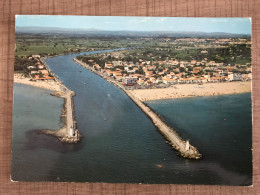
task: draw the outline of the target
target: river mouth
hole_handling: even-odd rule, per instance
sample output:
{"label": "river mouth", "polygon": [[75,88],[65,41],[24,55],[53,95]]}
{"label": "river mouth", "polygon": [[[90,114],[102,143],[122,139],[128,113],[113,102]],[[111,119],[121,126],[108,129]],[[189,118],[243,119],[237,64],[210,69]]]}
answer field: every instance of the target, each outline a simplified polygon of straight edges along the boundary
{"label": "river mouth", "polygon": [[[57,181],[127,183],[203,184],[226,185],[250,185],[252,181],[252,159],[250,139],[240,145],[238,144],[242,138],[251,133],[251,111],[250,107],[251,103],[251,96],[235,95],[230,98],[227,105],[221,104],[223,110],[229,114],[231,118],[226,121],[227,129],[222,128],[219,121],[215,121],[216,127],[206,128],[209,124],[205,117],[208,111],[213,121],[214,117],[212,110],[217,109],[220,104],[213,104],[206,98],[195,98],[188,102],[155,101],[148,104],[168,121],[178,127],[182,135],[186,136],[205,154],[203,159],[197,162],[185,159],[176,155],[174,151],[166,144],[164,139],[147,116],[117,87],[73,62],[72,58],[76,55],[70,55],[45,59],[52,70],[67,87],[77,93],[74,97],[75,109],[78,130],[83,134],[84,138],[75,148],[70,150],[66,145],[56,142],[50,137],[40,136],[39,140],[35,137],[39,136],[32,131],[26,135],[28,142],[35,140],[35,143],[27,143],[25,148],[14,147],[14,157],[16,161],[12,167],[14,177],[20,181]],[[194,112],[199,108],[195,105],[206,109],[199,118],[194,117]],[[240,124],[233,125],[236,117],[244,117]],[[230,110],[232,105],[236,105],[232,109],[236,109],[235,116],[223,108]],[[250,102],[243,106],[239,108],[239,102]],[[225,97],[220,97],[220,102],[225,102]],[[186,125],[193,125],[192,132]],[[189,121],[181,120],[186,118],[189,113]],[[52,129],[60,129],[57,127],[48,127]],[[43,116],[47,117],[48,114],[44,112]],[[170,109],[167,111],[162,105]],[[238,135],[235,131],[242,131]],[[39,141],[41,147],[36,146]],[[230,146],[228,148],[218,146]],[[24,132],[28,131],[26,126]],[[23,167],[24,171],[19,168]]]}

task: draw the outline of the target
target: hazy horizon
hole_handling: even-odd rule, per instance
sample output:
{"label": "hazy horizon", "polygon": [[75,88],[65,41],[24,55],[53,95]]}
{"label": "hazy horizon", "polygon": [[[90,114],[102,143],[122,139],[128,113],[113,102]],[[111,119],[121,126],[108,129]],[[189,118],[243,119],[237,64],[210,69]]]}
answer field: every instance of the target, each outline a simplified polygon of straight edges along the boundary
{"label": "hazy horizon", "polygon": [[156,30],[152,31],[138,30],[109,30],[101,29],[83,28],[68,28],[56,27],[52,27],[30,26],[16,26],[16,28],[35,28],[50,29],[54,29],[69,30],[73,30],[90,31],[98,31],[103,32],[101,31],[114,32],[147,32],[157,32],[174,33],[203,33],[212,34],[216,33],[231,34],[238,34],[247,35],[251,35],[250,33],[246,34],[247,33],[232,33],[219,31],[213,32],[195,31],[175,31],[167,30],[169,31]]}
{"label": "hazy horizon", "polygon": [[247,34],[251,34],[251,18],[217,18],[179,17],[144,17],[122,16],[66,16],[34,15],[16,15],[16,21],[15,28],[29,28],[33,27],[46,28],[56,28],[76,30],[77,29],[83,30],[102,31],[122,31],[145,32],[192,32],[215,33]]}

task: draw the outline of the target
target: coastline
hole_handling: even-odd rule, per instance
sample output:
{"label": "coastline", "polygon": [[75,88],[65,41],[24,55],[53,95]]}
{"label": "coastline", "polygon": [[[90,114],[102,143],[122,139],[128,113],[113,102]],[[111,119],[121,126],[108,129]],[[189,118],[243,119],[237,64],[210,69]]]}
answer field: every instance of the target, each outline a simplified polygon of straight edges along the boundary
{"label": "coastline", "polygon": [[208,96],[224,95],[229,94],[237,94],[242,93],[251,92],[251,81],[241,82],[243,81],[239,82],[234,82],[212,83],[207,83],[202,85],[194,84],[178,84],[168,88],[146,89],[144,89],[130,90],[133,95],[141,101],[147,101],[164,99],[168,99],[183,98],[187,97]]}

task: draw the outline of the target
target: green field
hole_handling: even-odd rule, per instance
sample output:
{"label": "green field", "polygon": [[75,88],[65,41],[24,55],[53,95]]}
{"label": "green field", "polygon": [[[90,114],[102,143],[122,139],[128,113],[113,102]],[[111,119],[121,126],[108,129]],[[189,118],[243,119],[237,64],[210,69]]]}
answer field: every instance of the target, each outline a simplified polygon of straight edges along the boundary
{"label": "green field", "polygon": [[20,34],[16,34],[16,46],[15,55],[22,57],[26,57],[34,54],[47,55],[54,55],[67,54],[73,50],[78,49],[79,51],[83,51],[98,50],[119,48],[126,47],[153,47],[164,46],[164,43],[159,43],[157,40],[149,41],[143,39],[125,38],[95,37],[97,38],[79,37],[74,37],[59,35],[40,35]]}

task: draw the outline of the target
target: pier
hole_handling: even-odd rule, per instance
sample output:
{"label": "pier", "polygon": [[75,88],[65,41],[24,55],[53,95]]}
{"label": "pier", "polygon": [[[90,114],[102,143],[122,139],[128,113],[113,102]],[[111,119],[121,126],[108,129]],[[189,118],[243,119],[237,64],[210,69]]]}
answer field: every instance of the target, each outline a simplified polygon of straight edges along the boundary
{"label": "pier", "polygon": [[172,147],[178,151],[180,155],[186,158],[195,159],[200,159],[202,156],[199,152],[194,146],[190,145],[189,141],[185,141],[179,136],[175,130],[170,127],[164,122],[162,120],[158,115],[158,114],[153,111],[141,101],[134,96],[133,95],[129,90],[126,90],[124,86],[110,77],[105,75],[100,72],[95,70],[94,68],[83,62],[74,58],[73,60],[77,63],[84,67],[100,76],[122,89],[133,102],[150,118],[161,134],[165,137],[167,141]]}
{"label": "pier", "polygon": [[49,72],[54,78],[54,80],[58,83],[60,87],[60,91],[54,92],[53,95],[64,98],[64,110],[65,119],[65,123],[64,127],[59,130],[44,130],[45,133],[48,134],[58,137],[62,142],[69,143],[77,143],[80,139],[82,136],[79,131],[78,131],[74,114],[74,109],[73,96],[75,95],[74,91],[72,91],[65,86],[59,79],[51,70],[48,65],[43,61],[45,60],[41,60],[44,65]]}

